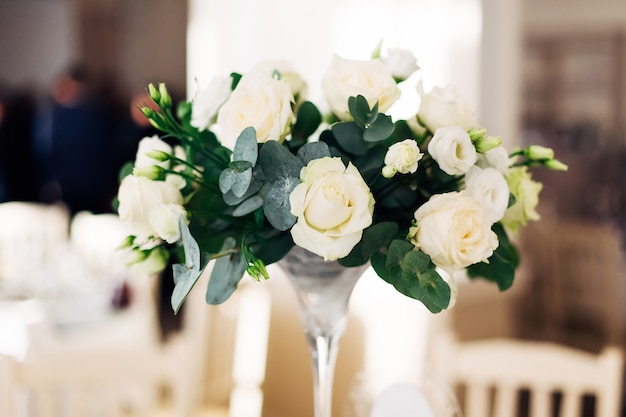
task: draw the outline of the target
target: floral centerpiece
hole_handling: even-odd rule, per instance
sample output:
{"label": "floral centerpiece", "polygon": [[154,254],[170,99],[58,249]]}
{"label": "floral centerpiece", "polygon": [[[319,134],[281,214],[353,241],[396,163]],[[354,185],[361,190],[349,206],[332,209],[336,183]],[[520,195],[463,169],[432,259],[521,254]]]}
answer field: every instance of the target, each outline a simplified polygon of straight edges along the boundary
{"label": "floral centerpiece", "polygon": [[424,90],[421,80],[416,87],[421,99],[413,117],[395,121],[386,112],[401,98],[398,85],[419,69],[412,52],[390,48],[383,57],[378,49],[369,60],[350,60],[335,56],[320,83],[330,111],[324,115],[315,104],[307,100],[307,84],[287,62],[266,62],[243,74],[217,78],[175,109],[165,84],[147,86],[149,94],[159,110],[143,105],[141,111],[164,135],[145,138],[139,144],[136,160],[123,170],[118,197],[118,214],[133,232],[124,245],[132,251],[131,263],[155,273],[173,263],[175,286],[172,296],[172,308],[177,311],[209,262],[215,260],[206,291],[207,303],[220,304],[229,298],[246,272],[255,281],[270,278],[265,266],[281,260],[295,245],[349,268],[370,263],[377,274],[400,292],[421,302],[433,313],[449,308],[457,296],[453,273],[465,269],[470,277],[481,277],[496,283],[502,291],[512,285],[519,255],[508,236],[530,221],[539,219],[536,209],[541,184],[532,180],[529,169],[540,165],[557,170],[567,169],[548,148],[533,145],[509,154],[498,137],[488,135],[467,103],[450,87]]}

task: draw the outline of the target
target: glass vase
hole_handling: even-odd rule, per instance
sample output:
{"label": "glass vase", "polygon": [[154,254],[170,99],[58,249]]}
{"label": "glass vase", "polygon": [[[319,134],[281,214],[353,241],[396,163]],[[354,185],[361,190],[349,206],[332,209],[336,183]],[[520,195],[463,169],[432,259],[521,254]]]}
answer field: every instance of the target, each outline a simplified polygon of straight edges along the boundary
{"label": "glass vase", "polygon": [[326,261],[321,257],[297,246],[277,263],[288,278],[296,293],[299,305],[300,318],[311,355],[313,365],[314,417],[331,417],[333,380],[340,339],[346,327],[349,299],[356,284],[369,265],[349,268],[343,267],[336,261]]}

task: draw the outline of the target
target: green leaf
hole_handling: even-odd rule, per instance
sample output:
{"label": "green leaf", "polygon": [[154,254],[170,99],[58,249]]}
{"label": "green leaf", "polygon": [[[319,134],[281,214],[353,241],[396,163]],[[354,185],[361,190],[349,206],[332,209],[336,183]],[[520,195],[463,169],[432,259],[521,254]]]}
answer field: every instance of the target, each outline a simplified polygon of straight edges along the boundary
{"label": "green leaf", "polygon": [[349,97],[348,104],[348,108],[350,113],[354,119],[355,123],[361,128],[365,128],[367,126],[371,124],[377,119],[378,115],[378,104],[377,102],[371,110],[365,97],[361,95],[357,95],[356,97],[353,96]]}
{"label": "green leaf", "polygon": [[258,208],[263,206],[263,200],[259,195],[254,195],[241,203],[233,212],[232,215],[235,217],[241,217],[253,212]]}
{"label": "green leaf", "polygon": [[346,151],[355,155],[365,155],[368,149],[363,137],[363,132],[355,122],[341,122],[335,124],[330,128],[338,144]]}
{"label": "green leaf", "polygon": [[244,195],[250,185],[252,177],[252,169],[250,168],[242,172],[241,172],[236,169],[229,168],[222,171],[219,180],[219,187],[222,194],[232,191],[235,196],[240,197]]}
{"label": "green leaf", "polygon": [[263,207],[265,216],[273,227],[281,231],[288,230],[294,224],[297,219],[291,212],[289,197],[291,193],[300,182],[298,177],[285,177],[279,179],[272,183],[268,193],[265,197]]}
{"label": "green leaf", "polygon": [[134,166],[134,162],[126,162],[122,167],[119,172],[118,179],[121,182],[123,178],[127,176],[132,174]]}
{"label": "green leaf", "polygon": [[407,296],[421,301],[431,312],[436,313],[448,307],[450,299],[450,288],[437,272],[428,255],[416,250],[412,244],[406,240],[396,239],[391,242],[387,252],[380,251],[373,254],[371,260],[371,265],[380,277],[392,285],[398,291]]}
{"label": "green leaf", "polygon": [[245,172],[253,167],[253,165],[251,162],[244,160],[239,160],[229,163],[229,164],[228,168],[234,172],[239,173]]}
{"label": "green leaf", "polygon": [[331,156],[329,148],[327,144],[323,142],[310,142],[301,147],[298,151],[297,156],[301,160],[304,165],[306,165],[313,160]]}
{"label": "green leaf", "polygon": [[515,272],[519,264],[519,254],[516,247],[510,241],[501,223],[498,222],[492,226],[492,230],[496,233],[499,241],[499,246],[488,260],[488,264],[483,262],[468,266],[467,271],[468,277],[472,278],[482,278],[496,283],[501,292],[511,287],[514,281]]}
{"label": "green leaf", "polygon": [[[235,253],[217,258],[213,267],[207,286],[206,294],[205,298],[207,303],[212,305],[224,303],[232,294],[236,289],[238,284],[246,271],[246,265],[239,251]],[[236,245],[235,239],[227,238],[221,251],[228,251],[233,249]]]}
{"label": "green leaf", "polygon": [[382,141],[388,138],[393,134],[394,128],[394,124],[391,119],[391,117],[381,113],[374,122],[367,127],[363,135],[363,139],[367,142],[377,142]]}
{"label": "green leaf", "polygon": [[236,196],[231,190],[223,195],[223,200],[227,205],[231,206],[235,206],[241,203],[245,200],[259,191],[265,183],[265,181],[261,169],[258,167],[252,171],[252,178],[249,186],[245,193],[241,196]]}
{"label": "green leaf", "polygon": [[431,261],[429,256],[419,251],[412,251],[407,253],[404,259],[402,274],[402,281],[398,282],[394,285],[400,292],[410,297],[420,301],[433,313],[437,313],[447,308],[450,301],[451,293],[449,285],[445,282],[437,272]]}
{"label": "green leaf", "polygon": [[294,177],[299,178],[301,169],[304,165],[300,160],[282,145],[275,141],[266,141],[261,148],[259,158],[259,163],[267,180],[272,183],[281,178]]}
{"label": "green leaf", "polygon": [[181,230],[181,235],[183,243],[185,259],[185,264],[173,264],[173,271],[175,286],[171,298],[171,304],[175,313],[177,313],[191,290],[199,278],[202,272],[202,266],[200,260],[200,250],[198,244],[191,234],[185,222],[181,216],[179,220],[179,226]]}
{"label": "green leaf", "polygon": [[347,256],[339,260],[340,264],[346,267],[351,267],[365,264],[371,258],[373,254],[387,248],[398,232],[398,225],[394,222],[381,222],[370,227],[364,230],[361,241],[357,244]]}
{"label": "green leaf", "polygon": [[231,91],[235,89],[240,81],[242,77],[242,75],[238,73],[234,72],[233,71],[230,75],[231,79],[232,77],[231,87]]}
{"label": "green leaf", "polygon": [[301,104],[297,116],[296,121],[292,129],[292,137],[307,138],[315,132],[319,126],[322,120],[321,114],[317,108],[313,103],[306,101]]}
{"label": "green leaf", "polygon": [[257,241],[249,245],[255,256],[256,256],[262,260],[267,265],[274,263],[282,259],[285,255],[294,245],[292,237],[289,232],[282,232],[276,235],[276,232],[273,228],[270,232],[272,236],[266,237],[264,233],[255,234]]}
{"label": "green leaf", "polygon": [[256,135],[256,130],[252,127],[247,127],[239,135],[233,151],[233,161],[248,161],[253,166],[256,164],[258,155],[258,147]]}

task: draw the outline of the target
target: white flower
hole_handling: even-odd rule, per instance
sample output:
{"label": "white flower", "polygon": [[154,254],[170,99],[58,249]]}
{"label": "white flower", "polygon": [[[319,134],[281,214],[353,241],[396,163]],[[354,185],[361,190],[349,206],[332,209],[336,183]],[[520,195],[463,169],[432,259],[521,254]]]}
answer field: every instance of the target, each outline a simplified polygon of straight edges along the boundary
{"label": "white flower", "polygon": [[195,127],[200,131],[208,129],[215,121],[219,109],[231,94],[231,86],[232,82],[231,78],[225,77],[214,77],[211,81],[208,86],[198,89],[192,101],[192,112],[190,124]]}
{"label": "white flower", "polygon": [[484,169],[474,166],[467,173],[465,179],[467,194],[476,199],[482,206],[485,210],[490,221],[494,223],[502,219],[507,208],[509,199],[510,192],[506,181],[503,174],[494,168],[489,167]]}
{"label": "white flower", "polygon": [[490,167],[494,168],[500,172],[505,175],[507,174],[511,163],[507,150],[503,146],[499,146],[490,150],[485,153],[479,153],[477,156],[477,160],[476,165],[481,168],[485,168]]}
{"label": "white flower", "polygon": [[421,79],[417,86],[417,90],[421,98],[420,105],[418,113],[421,121],[431,132],[435,132],[438,128],[448,126],[458,126],[467,131],[478,126],[478,122],[474,111],[469,105],[456,91],[453,87],[449,86],[444,88],[438,87],[433,87],[430,93],[425,93]]}
{"label": "white flower", "polygon": [[395,48],[393,49],[388,49],[386,56],[381,59],[392,75],[397,81],[403,81],[409,78],[413,73],[419,69],[416,58],[413,53],[409,50]]}
{"label": "white flower", "polygon": [[415,140],[411,139],[406,139],[403,141],[395,143],[389,147],[384,159],[385,167],[383,167],[383,175],[387,178],[391,178],[398,172],[402,174],[413,173],[417,170],[418,162],[423,156]]}
{"label": "white flower", "polygon": [[434,195],[414,213],[417,224],[417,228],[414,238],[419,249],[430,256],[434,264],[450,274],[456,271],[489,258],[498,245],[497,235],[491,230],[491,224],[483,208],[478,201],[461,191]]}
{"label": "white flower", "polygon": [[322,79],[322,89],[331,111],[340,119],[345,121],[352,119],[348,109],[348,97],[360,95],[364,96],[371,108],[378,102],[378,112],[385,112],[395,103],[400,96],[400,91],[387,67],[378,59],[363,61],[345,59],[335,55],[328,69]]}
{"label": "white flower", "polygon": [[156,134],[150,137],[143,137],[138,144],[138,149],[136,155],[134,167],[138,169],[157,165],[163,168],[169,168],[170,164],[170,161],[159,162],[145,154],[155,150],[164,152],[170,154],[172,153],[172,148],[167,143],[160,139]]}
{"label": "white flower", "polygon": [[146,250],[135,250],[130,252],[127,262],[127,265],[131,266],[132,270],[136,273],[150,275],[161,272],[167,265],[169,259],[169,255],[166,249],[160,246]]}
{"label": "white flower", "polygon": [[255,128],[258,142],[263,143],[269,140],[282,141],[290,131],[293,118],[292,105],[293,97],[286,82],[258,72],[252,72],[243,76],[239,83],[219,112],[217,121],[222,131],[223,143],[233,144],[244,129],[251,126]]}
{"label": "white flower", "polygon": [[346,168],[340,158],[323,157],[310,162],[301,172],[301,183],[293,191],[290,196],[291,213],[297,217],[297,223],[292,227],[291,232],[295,244],[320,256],[327,260],[335,260],[346,256],[361,239],[363,230],[372,223],[374,199],[367,185],[356,168],[350,162]]}
{"label": "white flower", "polygon": [[307,84],[290,62],[281,60],[277,61],[264,61],[257,64],[251,71],[259,71],[273,77],[276,71],[279,75],[281,80],[286,82],[294,98],[297,103],[303,101],[306,96],[308,88]]}
{"label": "white flower", "polygon": [[477,157],[477,153],[468,133],[458,126],[452,126],[438,128],[428,145],[428,151],[442,170],[450,175],[460,175],[465,173],[476,163]]}
{"label": "white flower", "polygon": [[119,205],[118,210],[119,217],[129,228],[132,234],[137,236],[138,241],[145,241],[151,238],[156,237],[171,243],[176,242],[180,236],[178,228],[178,218],[186,213],[183,207],[183,197],[176,181],[153,181],[144,177],[129,175],[122,180],[118,192]]}
{"label": "white flower", "polygon": [[177,242],[181,236],[181,232],[179,226],[179,221],[180,217],[186,218],[186,211],[180,204],[162,204],[153,208],[149,215],[149,222],[153,227],[157,236],[169,243]]}
{"label": "white flower", "polygon": [[511,168],[506,176],[506,180],[510,190],[516,200],[514,204],[506,210],[502,223],[506,228],[515,233],[517,232],[520,226],[526,225],[528,221],[535,221],[541,219],[536,210],[539,200],[539,194],[542,188],[542,184],[532,180],[531,175],[527,170],[526,166]]}

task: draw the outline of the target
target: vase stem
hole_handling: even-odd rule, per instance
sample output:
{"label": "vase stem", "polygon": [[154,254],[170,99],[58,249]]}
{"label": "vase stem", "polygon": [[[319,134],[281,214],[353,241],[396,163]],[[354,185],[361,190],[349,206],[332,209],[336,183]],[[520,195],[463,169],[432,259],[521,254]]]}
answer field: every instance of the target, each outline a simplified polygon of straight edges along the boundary
{"label": "vase stem", "polygon": [[334,371],[337,355],[339,337],[331,336],[323,336],[313,337],[307,334],[307,338],[313,361],[314,387],[314,417],[331,417],[332,401],[332,392],[334,375]]}

